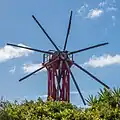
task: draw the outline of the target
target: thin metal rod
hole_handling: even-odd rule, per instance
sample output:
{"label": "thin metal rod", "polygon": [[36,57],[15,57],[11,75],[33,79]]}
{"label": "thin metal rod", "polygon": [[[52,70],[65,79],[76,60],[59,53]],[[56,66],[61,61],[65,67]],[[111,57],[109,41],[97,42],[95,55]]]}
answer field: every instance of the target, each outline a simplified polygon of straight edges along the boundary
{"label": "thin metal rod", "polygon": [[64,46],[63,52],[64,51],[66,50],[66,46],[67,44],[68,38],[70,31],[71,24],[72,16],[72,10],[70,13],[69,23],[67,33]]}
{"label": "thin metal rod", "polygon": [[52,54],[54,53],[47,51],[45,51],[41,50],[32,48],[22,46],[9,43],[7,43],[7,45],[17,47],[30,50],[43,53]]}
{"label": "thin metal rod", "polygon": [[29,74],[19,80],[20,81],[21,81],[29,77],[35,73],[41,70],[45,67],[47,67],[52,64],[57,60],[59,55],[57,55],[55,59],[52,61],[48,63],[44,64],[44,66],[40,68]]}
{"label": "thin metal rod", "polygon": [[82,100],[84,104],[85,106],[86,104],[86,103],[82,94],[76,81],[73,74],[70,69],[69,65],[68,64],[66,60],[65,62],[66,66],[71,75],[71,76],[76,87]]}
{"label": "thin metal rod", "polygon": [[110,87],[101,81],[96,77],[86,70],[76,63],[74,61],[73,64],[86,73],[95,80],[107,88],[110,89]]}
{"label": "thin metal rod", "polygon": [[32,15],[33,19],[35,20],[38,25],[42,30],[50,41],[56,49],[56,50],[60,51],[58,47],[56,45],[48,34],[42,26],[35,17],[36,16]]}
{"label": "thin metal rod", "polygon": [[39,71],[43,69],[44,67],[44,66],[40,68],[29,74],[19,80],[19,82],[29,77]]}
{"label": "thin metal rod", "polygon": [[109,44],[107,41],[106,43],[104,43],[96,45],[82,49],[78,50],[68,53],[68,55],[77,53],[88,50],[94,48],[102,46]]}

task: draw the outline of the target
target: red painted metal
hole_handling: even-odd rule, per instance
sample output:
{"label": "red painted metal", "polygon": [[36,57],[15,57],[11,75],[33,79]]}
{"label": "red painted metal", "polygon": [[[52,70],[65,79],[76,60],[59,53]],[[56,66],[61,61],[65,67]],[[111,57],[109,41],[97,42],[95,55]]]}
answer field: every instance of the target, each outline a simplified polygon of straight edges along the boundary
{"label": "red painted metal", "polygon": [[[63,74],[61,74],[60,89],[58,89],[57,85],[58,81],[57,76],[59,76],[58,71],[60,65],[60,61],[62,60],[58,55],[58,60],[56,60],[53,64],[48,67],[47,66],[48,76],[48,98],[52,98],[55,102],[56,100],[61,101],[66,101],[70,102],[70,75],[69,71],[66,66],[64,62],[64,59],[63,61],[61,73]],[[57,54],[55,54],[51,56],[48,56],[47,61],[48,63],[52,61],[56,58]],[[71,68],[72,65],[72,61],[69,59],[68,63]]]}

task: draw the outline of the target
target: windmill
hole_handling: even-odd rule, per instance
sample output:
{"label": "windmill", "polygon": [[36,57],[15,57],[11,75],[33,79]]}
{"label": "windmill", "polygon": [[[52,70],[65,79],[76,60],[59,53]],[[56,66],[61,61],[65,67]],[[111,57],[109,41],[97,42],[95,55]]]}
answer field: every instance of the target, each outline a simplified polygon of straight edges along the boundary
{"label": "windmill", "polygon": [[68,26],[67,33],[64,45],[63,50],[60,50],[58,46],[56,45],[48,34],[33,14],[32,17],[35,21],[37,24],[41,29],[52,44],[54,46],[55,50],[51,50],[47,51],[36,49],[28,47],[26,47],[14,44],[8,43],[6,44],[8,45],[21,48],[30,50],[38,52],[43,53],[43,60],[42,67],[41,67],[33,72],[20,79],[19,81],[22,81],[31,76],[39,71],[40,71],[44,68],[48,69],[47,70],[48,76],[48,97],[52,97],[53,100],[62,101],[66,101],[70,102],[70,75],[72,79],[79,94],[85,106],[86,104],[86,103],[78,85],[73,74],[71,70],[71,66],[73,66],[73,65],[80,69],[82,71],[89,75],[91,77],[96,81],[101,84],[105,87],[109,89],[109,86],[108,86],[103,82],[96,77],[81,66],[76,63],[73,59],[73,55],[77,53],[85,51],[102,46],[109,44],[107,42],[100,44],[99,44],[82,49],[76,50],[71,52],[66,50],[66,49],[68,38],[70,31],[72,16],[72,10],[70,13],[69,23]]}

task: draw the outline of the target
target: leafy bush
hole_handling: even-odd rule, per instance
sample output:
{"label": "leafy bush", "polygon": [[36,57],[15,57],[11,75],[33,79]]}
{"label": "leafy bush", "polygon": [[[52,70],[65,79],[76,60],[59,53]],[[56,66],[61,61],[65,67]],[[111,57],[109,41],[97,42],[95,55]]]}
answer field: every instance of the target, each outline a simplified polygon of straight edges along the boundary
{"label": "leafy bush", "polygon": [[115,87],[113,90],[109,90],[105,89],[99,91],[101,92],[98,92],[98,96],[95,96],[91,95],[87,100],[87,102],[90,107],[88,108],[79,108],[69,103],[61,101],[54,101],[50,100],[45,102],[43,102],[41,98],[37,98],[39,99],[36,101],[31,101],[25,100],[21,103],[18,103],[16,100],[13,104],[8,101],[1,100],[0,103],[0,120],[120,120],[120,88],[115,89]]}

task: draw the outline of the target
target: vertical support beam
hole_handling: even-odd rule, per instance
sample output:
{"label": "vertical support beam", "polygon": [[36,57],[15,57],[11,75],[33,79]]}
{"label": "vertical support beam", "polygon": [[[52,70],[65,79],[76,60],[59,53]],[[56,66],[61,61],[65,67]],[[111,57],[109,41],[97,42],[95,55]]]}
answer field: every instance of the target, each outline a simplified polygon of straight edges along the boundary
{"label": "vertical support beam", "polygon": [[62,80],[62,94],[61,92],[62,96],[62,101],[66,100],[64,99],[65,93],[65,70],[63,70],[62,75],[63,75]]}
{"label": "vertical support beam", "polygon": [[67,82],[66,85],[67,83],[66,90],[66,95],[68,96],[66,96],[68,103],[70,100],[70,75],[68,70],[66,70],[66,79],[67,77],[66,82]]}
{"label": "vertical support beam", "polygon": [[50,71],[49,70],[47,71],[48,75],[48,98],[50,95]]}
{"label": "vertical support beam", "polygon": [[66,73],[67,71],[65,69],[64,76],[65,74],[64,83],[64,88],[65,88],[64,92],[65,92],[64,96],[64,100],[67,101],[67,77]]}
{"label": "vertical support beam", "polygon": [[51,97],[52,88],[51,90],[52,86],[52,83],[51,78],[52,78],[51,74],[51,70],[52,69],[48,68],[48,97]]}
{"label": "vertical support beam", "polygon": [[55,80],[56,76],[55,78],[56,69],[54,67],[53,69],[53,74],[52,72],[53,82],[53,99],[56,100],[56,89]]}
{"label": "vertical support beam", "polygon": [[54,90],[54,84],[53,86],[54,82],[54,73],[53,75],[54,72],[52,67],[51,70],[51,95],[52,99],[54,99],[53,90],[54,92],[53,88]]}
{"label": "vertical support beam", "polygon": [[57,85],[58,81],[57,82],[58,78],[58,73],[57,68],[55,73],[56,73],[55,77],[56,76],[55,80],[56,82],[56,100],[59,101],[59,94],[58,87],[58,83]]}
{"label": "vertical support beam", "polygon": [[48,97],[52,97],[53,100],[56,100],[56,87],[55,83],[56,75],[56,69],[55,69],[51,67],[48,69]]}

